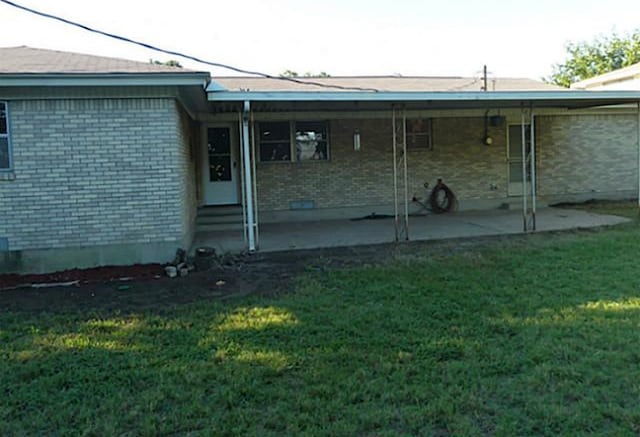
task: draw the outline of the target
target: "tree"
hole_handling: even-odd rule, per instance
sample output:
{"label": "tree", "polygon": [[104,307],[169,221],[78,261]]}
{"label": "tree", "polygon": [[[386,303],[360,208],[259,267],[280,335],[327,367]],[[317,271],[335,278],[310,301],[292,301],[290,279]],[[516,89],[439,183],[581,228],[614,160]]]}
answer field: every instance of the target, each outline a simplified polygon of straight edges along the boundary
{"label": "tree", "polygon": [[299,77],[299,75],[297,72],[290,70],[285,70],[284,72],[280,74],[280,77],[295,78]]}
{"label": "tree", "polygon": [[[302,77],[310,78],[317,78],[330,77],[330,74],[327,73],[323,71],[320,71],[322,72],[316,74],[314,73],[308,72],[304,73]],[[296,71],[288,70],[285,71],[278,76],[282,77],[295,78],[301,77]]]}
{"label": "tree", "polygon": [[183,68],[179,61],[175,60],[169,60],[164,62],[157,60],[151,59],[150,58],[149,63],[157,65],[163,65],[172,67]]}
{"label": "tree", "polygon": [[572,83],[628,66],[640,62],[640,28],[632,33],[621,35],[614,32],[611,36],[600,36],[591,41],[570,42],[566,45],[567,59],[562,63],[553,65],[552,73],[546,81],[568,88]]}

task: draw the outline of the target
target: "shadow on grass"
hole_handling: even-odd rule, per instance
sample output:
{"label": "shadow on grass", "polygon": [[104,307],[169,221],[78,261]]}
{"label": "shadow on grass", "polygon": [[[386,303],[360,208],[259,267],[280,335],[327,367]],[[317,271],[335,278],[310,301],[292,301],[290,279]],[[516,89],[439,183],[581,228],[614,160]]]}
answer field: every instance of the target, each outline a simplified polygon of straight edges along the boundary
{"label": "shadow on grass", "polygon": [[218,434],[388,434],[477,435],[636,434],[640,423],[640,335],[640,285],[635,275],[640,246],[635,230],[609,232],[522,248],[484,251],[432,259],[417,258],[387,266],[307,274],[298,281],[295,294],[266,298],[252,297],[225,304],[208,302],[180,306],[171,312],[104,316],[76,314],[2,314],[0,329],[0,429],[1,433],[180,434],[199,431]]}

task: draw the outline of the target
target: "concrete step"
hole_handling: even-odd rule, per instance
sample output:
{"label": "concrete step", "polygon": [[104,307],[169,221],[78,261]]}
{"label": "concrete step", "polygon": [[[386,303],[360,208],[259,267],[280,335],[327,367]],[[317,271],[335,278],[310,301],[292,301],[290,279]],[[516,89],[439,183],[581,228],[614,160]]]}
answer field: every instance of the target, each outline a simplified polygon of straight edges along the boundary
{"label": "concrete step", "polygon": [[232,216],[237,215],[242,216],[243,209],[241,205],[227,205],[223,206],[212,206],[202,207],[198,209],[198,216]]}
{"label": "concrete step", "polygon": [[231,231],[243,231],[243,225],[241,221],[232,223],[218,223],[198,224],[196,230],[197,233],[206,232]]}
{"label": "concrete step", "polygon": [[241,205],[226,205],[224,206],[211,206],[199,208],[196,223],[197,232],[207,232],[228,231],[243,230],[243,213]]}
{"label": "concrete step", "polygon": [[222,215],[218,216],[214,215],[198,215],[196,221],[196,225],[217,224],[225,224],[242,223],[243,219],[242,215]]}

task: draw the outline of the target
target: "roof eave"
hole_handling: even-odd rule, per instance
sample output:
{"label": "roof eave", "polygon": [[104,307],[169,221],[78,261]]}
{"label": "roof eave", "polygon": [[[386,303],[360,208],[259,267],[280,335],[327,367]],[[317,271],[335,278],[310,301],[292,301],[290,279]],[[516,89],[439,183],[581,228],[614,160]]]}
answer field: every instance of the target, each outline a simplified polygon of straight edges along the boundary
{"label": "roof eave", "polygon": [[0,73],[0,87],[65,86],[197,86],[206,87],[210,79],[209,72],[150,72],[148,73]]}
{"label": "roof eave", "polygon": [[640,77],[640,64],[635,64],[633,65],[606,73],[571,84],[571,89],[583,89],[597,86],[601,86],[612,83],[635,79]]}
{"label": "roof eave", "polygon": [[291,91],[208,91],[208,97],[209,101],[273,101],[323,102],[332,101],[367,101],[390,102],[449,101],[484,101],[491,102],[502,101],[506,102],[565,101],[596,100],[608,101],[615,100],[630,102],[640,101],[640,91],[562,91],[531,91],[449,92],[442,91],[430,92],[396,92],[384,91],[380,92],[358,91],[325,91],[321,92]]}

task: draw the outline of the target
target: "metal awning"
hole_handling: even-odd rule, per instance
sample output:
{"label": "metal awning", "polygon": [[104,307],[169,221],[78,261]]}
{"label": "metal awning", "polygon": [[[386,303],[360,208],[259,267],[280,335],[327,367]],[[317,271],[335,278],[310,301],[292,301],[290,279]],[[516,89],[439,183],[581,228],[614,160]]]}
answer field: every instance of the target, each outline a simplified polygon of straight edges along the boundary
{"label": "metal awning", "polygon": [[586,91],[582,90],[538,91],[517,91],[441,92],[349,91],[236,91],[222,90],[218,87],[210,85],[207,89],[207,97],[210,102],[226,103],[250,101],[258,106],[262,105],[277,109],[294,106],[300,108],[352,110],[356,107],[363,110],[385,109],[395,104],[403,104],[406,109],[431,109],[435,110],[458,109],[500,109],[528,107],[535,108],[556,108],[575,109],[626,104],[640,102],[640,91]]}

